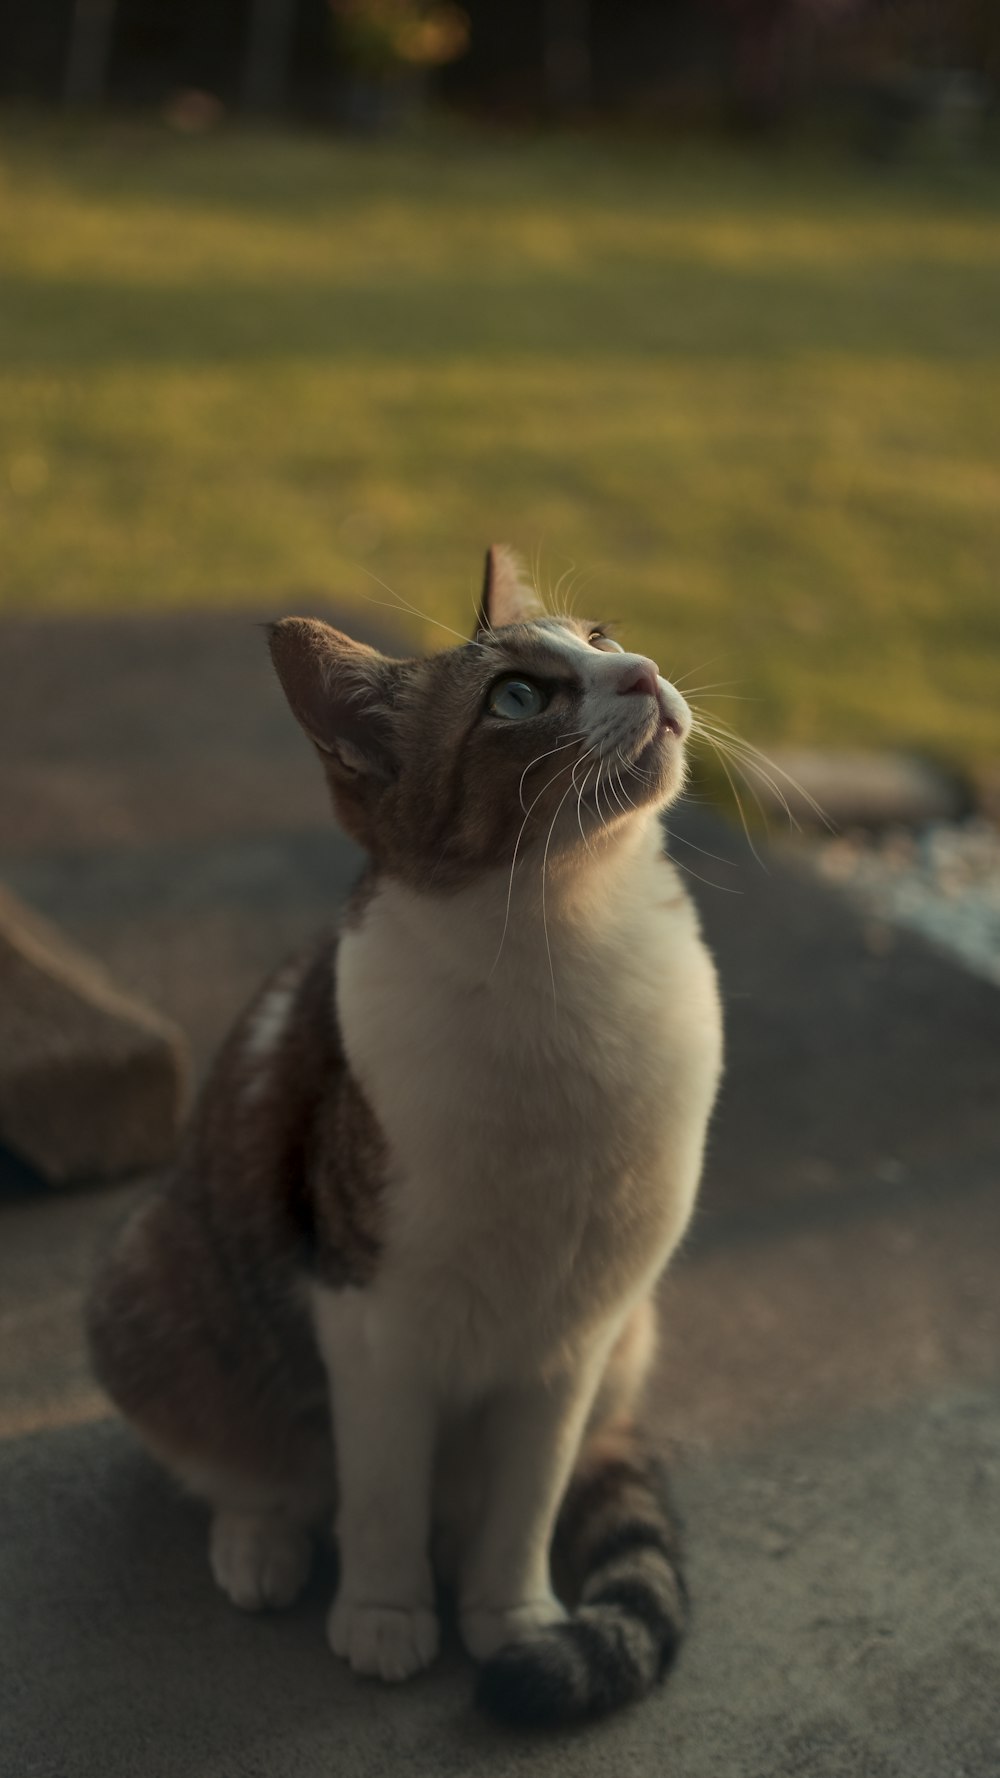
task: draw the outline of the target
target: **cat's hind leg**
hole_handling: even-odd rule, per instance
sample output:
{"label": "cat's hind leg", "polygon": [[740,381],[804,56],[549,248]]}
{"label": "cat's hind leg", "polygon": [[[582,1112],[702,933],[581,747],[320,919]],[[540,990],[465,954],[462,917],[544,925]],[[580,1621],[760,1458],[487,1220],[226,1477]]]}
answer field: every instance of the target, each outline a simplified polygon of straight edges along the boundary
{"label": "cat's hind leg", "polygon": [[88,1335],[95,1372],[151,1453],[183,1487],[210,1507],[209,1560],[216,1583],[237,1606],[249,1610],[289,1605],[305,1584],[311,1564],[314,1530],[328,1520],[333,1498],[333,1456],[322,1364],[283,1287],[270,1288],[266,1271],[254,1280],[245,1269],[226,1274],[180,1202],[161,1197],[148,1203],[124,1230],[97,1279],[88,1308]]}

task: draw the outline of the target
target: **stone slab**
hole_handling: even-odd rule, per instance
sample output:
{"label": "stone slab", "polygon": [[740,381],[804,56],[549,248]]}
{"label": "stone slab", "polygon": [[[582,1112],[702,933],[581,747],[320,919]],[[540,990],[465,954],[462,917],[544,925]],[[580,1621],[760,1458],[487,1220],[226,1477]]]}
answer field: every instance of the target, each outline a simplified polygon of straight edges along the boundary
{"label": "stone slab", "polygon": [[4,1708],[0,1722],[0,1768],[44,1778],[378,1778],[405,1773],[414,1778],[619,1778],[958,1778],[994,1778],[1000,1750],[1000,1703],[997,1696],[1000,1422],[995,1394],[972,1391],[862,1417],[850,1426],[815,1427],[732,1460],[692,1462],[680,1476],[680,1500],[689,1522],[696,1627],[670,1686],[643,1706],[573,1736],[540,1738],[501,1732],[470,1709],[472,1672],[454,1646],[432,1672],[396,1690],[356,1681],[326,1650],[322,1622],[332,1574],[319,1571],[308,1594],[290,1614],[241,1616],[213,1589],[204,1557],[204,1519],[135,1454],[122,1428],[108,1423],[36,1435],[7,1449],[1,1471]]}

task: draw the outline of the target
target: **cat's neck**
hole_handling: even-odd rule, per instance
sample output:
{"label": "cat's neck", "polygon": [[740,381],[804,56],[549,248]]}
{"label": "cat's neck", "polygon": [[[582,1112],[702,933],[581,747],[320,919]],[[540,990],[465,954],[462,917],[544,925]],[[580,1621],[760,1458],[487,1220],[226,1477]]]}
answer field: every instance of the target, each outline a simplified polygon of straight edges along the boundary
{"label": "cat's neck", "polygon": [[512,868],[488,872],[458,892],[443,894],[419,890],[387,877],[378,879],[361,923],[370,929],[383,923],[406,934],[429,962],[436,959],[443,971],[473,983],[489,982],[500,954],[519,959],[529,970],[535,962],[545,969],[551,951],[606,945],[634,924],[649,906],[654,883],[666,884],[662,829],[656,812],[645,811],[600,836],[593,845],[543,860],[537,848],[523,854]]}

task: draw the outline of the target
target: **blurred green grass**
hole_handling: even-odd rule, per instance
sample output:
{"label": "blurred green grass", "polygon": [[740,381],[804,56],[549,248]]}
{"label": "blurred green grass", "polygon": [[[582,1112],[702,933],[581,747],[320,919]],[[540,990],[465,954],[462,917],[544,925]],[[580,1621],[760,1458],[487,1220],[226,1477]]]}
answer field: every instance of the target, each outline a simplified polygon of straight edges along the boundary
{"label": "blurred green grass", "polygon": [[1000,754],[1000,169],[893,169],[644,142],[510,138],[448,130],[424,143],[369,144],[231,131],[192,141],[141,121],[80,125],[8,117],[0,128],[0,600],[6,609],[126,608],[315,597],[390,600],[377,578],[441,622],[466,630],[484,543],[513,540],[590,615],[614,618],[673,675],[726,684],[716,711],[759,739],[910,743],[967,762]]}

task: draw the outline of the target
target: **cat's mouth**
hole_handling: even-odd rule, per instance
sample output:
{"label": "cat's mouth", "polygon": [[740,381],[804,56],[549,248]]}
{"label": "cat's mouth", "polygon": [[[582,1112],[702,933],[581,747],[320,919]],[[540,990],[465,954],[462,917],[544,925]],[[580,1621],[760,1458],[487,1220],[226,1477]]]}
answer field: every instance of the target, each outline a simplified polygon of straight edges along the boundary
{"label": "cat's mouth", "polygon": [[623,726],[630,732],[604,733],[590,769],[583,778],[582,800],[600,810],[610,797],[624,812],[629,805],[635,808],[670,800],[684,781],[684,746],[693,723],[685,700],[669,682],[658,676],[651,684],[648,677],[642,687],[643,697],[629,696],[631,722]]}
{"label": "cat's mouth", "polygon": [[671,751],[686,739],[685,727],[681,718],[666,706],[665,700],[661,694],[654,717],[635,741],[623,749],[631,764],[639,767],[662,751]]}
{"label": "cat's mouth", "polygon": [[606,799],[605,785],[620,782],[633,806],[659,800],[679,783],[683,774],[683,747],[686,736],[683,724],[671,711],[661,711],[646,725],[637,738],[623,739],[604,746],[596,757],[596,781],[588,774],[585,780],[581,800],[599,808]]}
{"label": "cat's mouth", "polygon": [[639,771],[649,771],[657,764],[665,764],[667,758],[682,741],[682,732],[675,718],[664,718],[659,721],[651,735],[644,737],[639,746],[629,752],[629,763]]}
{"label": "cat's mouth", "polygon": [[652,707],[649,720],[636,744],[636,752],[644,751],[653,741],[668,736],[675,741],[684,741],[691,728],[691,714],[683,697],[663,677],[657,677],[655,692],[651,686],[647,694],[647,701]]}
{"label": "cat's mouth", "polygon": [[620,748],[619,757],[624,770],[627,764],[630,786],[636,802],[659,802],[672,799],[681,786],[684,775],[684,753],[689,727],[679,713],[661,704],[653,719],[633,742]]}

